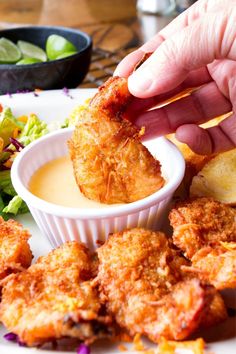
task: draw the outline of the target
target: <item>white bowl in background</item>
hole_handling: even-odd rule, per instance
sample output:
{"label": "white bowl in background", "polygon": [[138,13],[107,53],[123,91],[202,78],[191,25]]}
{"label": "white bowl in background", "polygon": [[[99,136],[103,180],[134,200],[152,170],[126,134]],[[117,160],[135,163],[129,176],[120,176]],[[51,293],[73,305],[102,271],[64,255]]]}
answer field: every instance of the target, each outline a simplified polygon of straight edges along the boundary
{"label": "white bowl in background", "polygon": [[16,191],[19,195],[27,204],[36,222],[42,233],[46,235],[54,248],[67,241],[76,240],[85,244],[92,250],[98,247],[100,242],[104,242],[110,233],[121,231],[127,228],[139,227],[143,227],[155,230],[160,229],[170,201],[175,191],[181,182],[184,175],[185,167],[184,159],[177,147],[168,140],[164,138],[153,139],[145,143],[150,152],[159,160],[162,166],[162,172],[166,182],[164,186],[159,190],[151,195],[143,199],[132,203],[119,205],[106,208],[96,208],[90,209],[65,207],[47,202],[37,197],[30,192],[28,188],[29,182],[32,176],[41,166],[50,161],[68,154],[68,148],[67,143],[72,134],[73,128],[65,128],[48,134],[32,143],[21,151],[16,158],[11,169],[11,176],[13,185]]}

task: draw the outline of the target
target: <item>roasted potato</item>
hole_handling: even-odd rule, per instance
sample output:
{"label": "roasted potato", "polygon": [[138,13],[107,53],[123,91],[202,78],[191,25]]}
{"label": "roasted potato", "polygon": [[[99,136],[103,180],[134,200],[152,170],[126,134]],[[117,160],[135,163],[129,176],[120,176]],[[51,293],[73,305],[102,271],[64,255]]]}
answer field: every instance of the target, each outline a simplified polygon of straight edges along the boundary
{"label": "roasted potato", "polygon": [[193,178],[190,188],[190,197],[211,197],[218,201],[231,205],[236,205],[236,149],[222,153],[218,155],[211,160],[207,162],[200,172],[195,176]]}

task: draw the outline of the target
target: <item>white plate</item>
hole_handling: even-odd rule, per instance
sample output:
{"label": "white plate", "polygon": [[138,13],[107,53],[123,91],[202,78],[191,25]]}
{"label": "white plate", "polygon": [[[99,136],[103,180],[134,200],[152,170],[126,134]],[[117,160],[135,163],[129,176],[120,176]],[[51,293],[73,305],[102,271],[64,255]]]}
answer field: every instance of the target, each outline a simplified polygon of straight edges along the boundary
{"label": "white plate", "polygon": [[[63,90],[47,91],[40,92],[36,98],[33,93],[19,94],[8,96],[0,96],[0,104],[10,106],[16,116],[31,113],[36,113],[39,117],[47,122],[55,121],[59,120],[63,122],[64,120],[76,105],[84,102],[86,98],[92,97],[96,89],[74,89],[69,91],[69,95],[66,95]],[[236,317],[233,317],[221,325],[210,328],[198,334],[208,339],[208,344],[207,348],[215,354],[236,354]],[[30,243],[34,256],[34,261],[39,256],[48,253],[52,248],[46,239],[40,232],[30,214],[26,214],[17,218],[25,227],[29,228],[32,235]],[[0,354],[19,354],[23,353],[34,354],[76,353],[68,349],[64,343],[58,350],[28,348],[21,347],[11,342],[7,342],[2,336],[7,332],[0,324]],[[118,348],[118,344],[113,344],[105,342],[93,344],[92,350],[92,354],[122,354]],[[227,302],[231,307],[236,308],[236,292],[226,292]],[[133,350],[131,345],[126,345],[129,354],[139,353]],[[154,346],[147,342],[149,348]],[[184,353],[187,354],[186,350]]]}

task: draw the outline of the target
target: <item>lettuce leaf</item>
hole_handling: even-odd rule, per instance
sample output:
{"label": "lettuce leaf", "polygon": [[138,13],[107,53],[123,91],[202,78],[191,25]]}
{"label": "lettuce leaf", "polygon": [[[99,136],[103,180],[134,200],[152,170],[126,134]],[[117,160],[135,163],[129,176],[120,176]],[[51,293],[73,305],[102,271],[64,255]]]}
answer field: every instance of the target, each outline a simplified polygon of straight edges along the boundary
{"label": "lettuce leaf", "polygon": [[9,216],[6,214],[22,214],[28,212],[28,208],[26,204],[16,193],[12,184],[10,174],[10,170],[3,170],[5,171],[0,171],[0,215],[6,220]]}
{"label": "lettuce leaf", "polygon": [[[34,114],[29,115],[26,123],[23,123],[17,120],[13,115],[11,109],[7,106],[0,114],[0,136],[4,142],[3,146],[15,152],[15,147],[13,143],[10,143],[10,138],[14,137],[15,128],[19,130],[19,134],[16,139],[24,146],[28,145],[35,140],[50,132],[61,128],[61,122],[52,122],[48,124],[40,119]],[[16,194],[11,181],[10,170],[5,170],[4,162],[8,159],[12,152],[0,152],[0,215],[5,219],[9,218],[11,214],[16,215],[25,213],[29,211],[25,202]]]}
{"label": "lettuce leaf", "polygon": [[11,180],[10,174],[10,170],[2,170],[4,171],[0,171],[0,194],[6,194],[10,196],[15,196],[16,194],[16,193],[13,187]]}
{"label": "lettuce leaf", "polygon": [[24,127],[24,123],[20,122],[14,117],[12,112],[10,108],[6,106],[0,114],[0,137],[3,139],[4,143],[3,147],[7,146],[10,142],[9,140],[13,135],[14,130],[16,129],[20,129],[20,130]]}
{"label": "lettuce leaf", "polygon": [[4,213],[8,213],[16,215],[20,213],[24,213],[28,212],[28,208],[23,200],[22,200],[20,196],[17,195],[13,197],[8,204],[2,211]]}
{"label": "lettuce leaf", "polygon": [[41,120],[34,114],[30,114],[27,121],[18,138],[19,142],[23,144],[25,146],[29,144],[33,141],[48,133],[49,132],[47,126],[46,122],[45,122]]}

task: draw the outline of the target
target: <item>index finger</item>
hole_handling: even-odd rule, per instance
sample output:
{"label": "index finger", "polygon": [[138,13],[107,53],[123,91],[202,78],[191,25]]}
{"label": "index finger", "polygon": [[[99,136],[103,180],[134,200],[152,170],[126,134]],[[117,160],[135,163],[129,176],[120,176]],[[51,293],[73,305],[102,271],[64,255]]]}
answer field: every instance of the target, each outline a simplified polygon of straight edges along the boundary
{"label": "index finger", "polygon": [[172,21],[158,33],[147,42],[140,47],[140,48],[129,54],[120,62],[114,72],[114,76],[128,77],[133,71],[136,64],[141,60],[145,53],[150,52],[154,52],[161,44],[163,42],[177,32],[186,27],[191,23],[196,20],[200,18],[204,14],[217,10],[222,7],[222,0],[198,0],[198,1]]}

